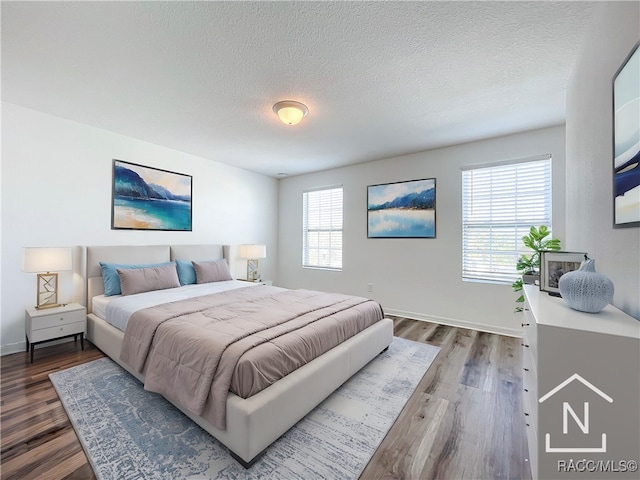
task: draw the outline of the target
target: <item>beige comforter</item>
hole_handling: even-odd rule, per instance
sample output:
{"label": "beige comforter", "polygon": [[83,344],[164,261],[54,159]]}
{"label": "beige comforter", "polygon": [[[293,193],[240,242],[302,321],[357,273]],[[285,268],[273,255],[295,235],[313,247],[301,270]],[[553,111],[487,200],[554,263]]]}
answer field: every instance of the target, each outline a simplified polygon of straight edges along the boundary
{"label": "beige comforter", "polygon": [[[253,394],[383,318],[381,306],[366,298],[304,290],[289,290],[265,286],[243,288],[147,308],[134,313],[128,322],[120,358],[138,373],[145,373],[145,389],[159,393],[177,405],[203,417],[219,429],[225,429],[227,395],[230,388],[243,397]],[[257,364],[261,367],[259,376],[245,374]],[[238,363],[243,355],[250,360]]]}

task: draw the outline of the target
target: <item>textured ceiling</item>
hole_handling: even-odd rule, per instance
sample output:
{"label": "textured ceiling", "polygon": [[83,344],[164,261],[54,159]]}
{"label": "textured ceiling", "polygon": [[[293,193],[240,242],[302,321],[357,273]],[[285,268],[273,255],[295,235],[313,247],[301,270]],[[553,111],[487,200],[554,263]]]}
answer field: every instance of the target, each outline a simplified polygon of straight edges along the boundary
{"label": "textured ceiling", "polygon": [[[566,85],[595,4],[579,2],[8,2],[2,1],[2,97],[5,101],[275,177],[281,172],[294,175],[552,125],[564,122]],[[276,100],[301,100],[311,111],[299,126],[282,125],[271,109]]]}

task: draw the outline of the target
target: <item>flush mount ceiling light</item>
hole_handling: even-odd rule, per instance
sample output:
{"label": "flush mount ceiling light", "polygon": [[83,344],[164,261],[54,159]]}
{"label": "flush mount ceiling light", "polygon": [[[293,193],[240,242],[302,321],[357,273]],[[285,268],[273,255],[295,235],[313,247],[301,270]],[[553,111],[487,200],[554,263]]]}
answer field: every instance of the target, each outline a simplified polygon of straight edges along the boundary
{"label": "flush mount ceiling light", "polygon": [[273,105],[273,110],[278,116],[282,122],[288,125],[297,125],[302,119],[302,118],[308,114],[308,108],[302,103],[294,101],[281,101]]}

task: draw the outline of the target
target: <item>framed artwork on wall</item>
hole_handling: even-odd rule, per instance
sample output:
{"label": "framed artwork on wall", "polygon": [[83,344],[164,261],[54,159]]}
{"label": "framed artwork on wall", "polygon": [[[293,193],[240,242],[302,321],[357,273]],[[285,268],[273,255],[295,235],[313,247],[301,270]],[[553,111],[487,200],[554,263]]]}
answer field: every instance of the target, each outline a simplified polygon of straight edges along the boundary
{"label": "framed artwork on wall", "polygon": [[192,176],[114,159],[113,164],[111,229],[142,230],[185,231],[192,231]]}
{"label": "framed artwork on wall", "polygon": [[640,226],[640,51],[637,43],[614,76],[613,83],[613,181],[614,210],[613,215],[614,228]]}
{"label": "framed artwork on wall", "polygon": [[414,180],[367,186],[367,204],[368,238],[436,238],[436,181],[434,177],[428,179]]}
{"label": "framed artwork on wall", "polygon": [[586,253],[580,252],[548,251],[542,251],[540,261],[540,290],[559,296],[559,280],[562,275],[571,271],[578,270],[586,257]]}

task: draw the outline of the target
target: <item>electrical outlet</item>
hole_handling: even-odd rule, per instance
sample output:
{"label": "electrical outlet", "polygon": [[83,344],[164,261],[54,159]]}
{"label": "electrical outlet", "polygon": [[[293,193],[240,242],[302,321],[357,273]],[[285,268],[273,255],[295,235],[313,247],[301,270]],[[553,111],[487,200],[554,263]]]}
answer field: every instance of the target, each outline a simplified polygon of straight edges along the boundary
{"label": "electrical outlet", "polygon": [[372,283],[368,283],[367,286],[367,292],[373,292],[373,285]]}

